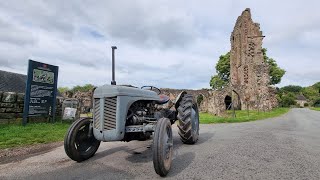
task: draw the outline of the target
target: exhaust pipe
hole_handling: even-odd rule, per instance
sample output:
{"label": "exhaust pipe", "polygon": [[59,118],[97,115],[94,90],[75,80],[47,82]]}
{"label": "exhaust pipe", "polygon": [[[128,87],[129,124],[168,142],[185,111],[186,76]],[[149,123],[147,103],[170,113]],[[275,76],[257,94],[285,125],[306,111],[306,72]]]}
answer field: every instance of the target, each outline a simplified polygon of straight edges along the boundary
{"label": "exhaust pipe", "polygon": [[115,76],[115,57],[114,54],[116,48],[117,50],[117,47],[115,46],[111,46],[112,50],[112,78],[111,85],[116,85]]}

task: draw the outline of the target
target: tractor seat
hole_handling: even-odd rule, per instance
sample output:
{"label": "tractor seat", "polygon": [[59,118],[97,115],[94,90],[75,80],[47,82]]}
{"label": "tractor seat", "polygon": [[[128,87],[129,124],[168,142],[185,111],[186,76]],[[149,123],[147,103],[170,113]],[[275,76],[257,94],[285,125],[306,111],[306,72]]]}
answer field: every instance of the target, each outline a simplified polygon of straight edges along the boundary
{"label": "tractor seat", "polygon": [[169,96],[163,95],[165,94],[160,94],[159,96],[160,100],[156,101],[156,103],[161,105],[166,103],[170,100]]}

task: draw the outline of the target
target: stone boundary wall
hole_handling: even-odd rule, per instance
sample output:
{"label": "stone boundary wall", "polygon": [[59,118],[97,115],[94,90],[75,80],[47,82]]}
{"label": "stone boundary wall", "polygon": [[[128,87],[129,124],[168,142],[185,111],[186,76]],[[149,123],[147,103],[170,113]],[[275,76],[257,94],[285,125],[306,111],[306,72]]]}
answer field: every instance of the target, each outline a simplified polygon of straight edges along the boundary
{"label": "stone boundary wall", "polygon": [[0,124],[10,123],[12,121],[16,121],[18,117],[19,118],[22,118],[23,114],[24,102],[24,95],[23,93],[5,92],[0,92]]}
{"label": "stone boundary wall", "polygon": [[[5,124],[21,122],[22,118],[23,118],[24,100],[24,93],[6,92],[1,92],[0,90],[0,124]],[[61,116],[61,111],[62,103],[61,99],[57,98],[57,108],[56,112],[57,116]]]}

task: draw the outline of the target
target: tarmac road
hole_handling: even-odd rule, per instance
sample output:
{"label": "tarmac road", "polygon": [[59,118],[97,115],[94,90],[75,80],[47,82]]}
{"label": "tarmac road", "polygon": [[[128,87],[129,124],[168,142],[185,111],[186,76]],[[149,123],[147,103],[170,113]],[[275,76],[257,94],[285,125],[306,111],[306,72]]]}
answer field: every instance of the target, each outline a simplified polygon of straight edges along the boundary
{"label": "tarmac road", "polygon": [[[308,109],[292,109],[289,113],[277,118],[244,123],[203,125],[200,126],[200,139],[196,145],[185,145],[180,142],[176,126],[174,130],[174,158],[171,171],[166,178],[171,179],[320,179],[320,112],[313,111]],[[148,148],[153,141],[133,141],[128,143],[122,142],[102,143],[96,155],[92,158],[82,163],[76,163],[67,157],[62,146],[54,149],[49,152],[19,161],[0,165],[0,179],[162,179],[154,172],[152,160],[152,149]]]}

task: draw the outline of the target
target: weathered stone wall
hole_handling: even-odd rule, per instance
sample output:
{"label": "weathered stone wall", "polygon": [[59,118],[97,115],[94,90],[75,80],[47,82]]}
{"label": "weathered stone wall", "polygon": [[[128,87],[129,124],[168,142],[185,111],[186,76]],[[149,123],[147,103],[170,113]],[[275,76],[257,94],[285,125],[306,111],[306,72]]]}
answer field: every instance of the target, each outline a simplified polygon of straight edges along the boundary
{"label": "weathered stone wall", "polygon": [[269,66],[265,61],[263,57],[262,48],[262,41],[264,36],[260,30],[260,24],[252,22],[250,9],[246,9],[238,18],[230,39],[231,43],[230,66],[230,72],[231,80],[230,89],[231,89],[239,94],[241,103],[242,104],[241,109],[259,109],[268,110],[272,108],[272,103],[275,97],[270,91],[269,82],[270,84],[269,70]]}
{"label": "weathered stone wall", "polygon": [[[23,117],[24,99],[24,93],[6,92],[0,92],[0,124],[6,124],[15,122],[19,121]],[[61,99],[57,97],[57,108],[56,112],[58,116],[61,116]]]}
{"label": "weathered stone wall", "polygon": [[90,111],[91,108],[92,110],[92,101],[93,91],[83,92],[78,91],[74,93],[70,92],[71,91],[67,91],[63,93],[63,96],[66,98],[74,98],[78,100],[79,101],[80,113],[86,113]]}
{"label": "weathered stone wall", "polygon": [[24,94],[20,93],[8,92],[0,92],[0,124],[6,123],[10,123],[10,121],[14,121],[18,118],[22,118],[23,114],[24,100]]}
{"label": "weathered stone wall", "polygon": [[[182,89],[175,89],[165,88],[161,88],[161,94],[164,94],[170,97],[170,99],[174,101],[179,94],[183,91],[185,91],[189,94],[192,94],[195,100],[196,101],[199,95],[203,97],[203,102],[202,100],[200,104],[198,104],[200,111],[207,111],[207,105],[205,100],[208,96],[209,98],[209,91],[205,89],[196,90]],[[63,95],[64,97],[69,98],[74,98],[78,100],[81,111],[81,113],[85,113],[89,111],[92,107],[92,102],[91,104],[92,99],[93,91],[83,92],[77,91],[79,92],[75,92],[74,94],[70,92],[65,92]]]}

